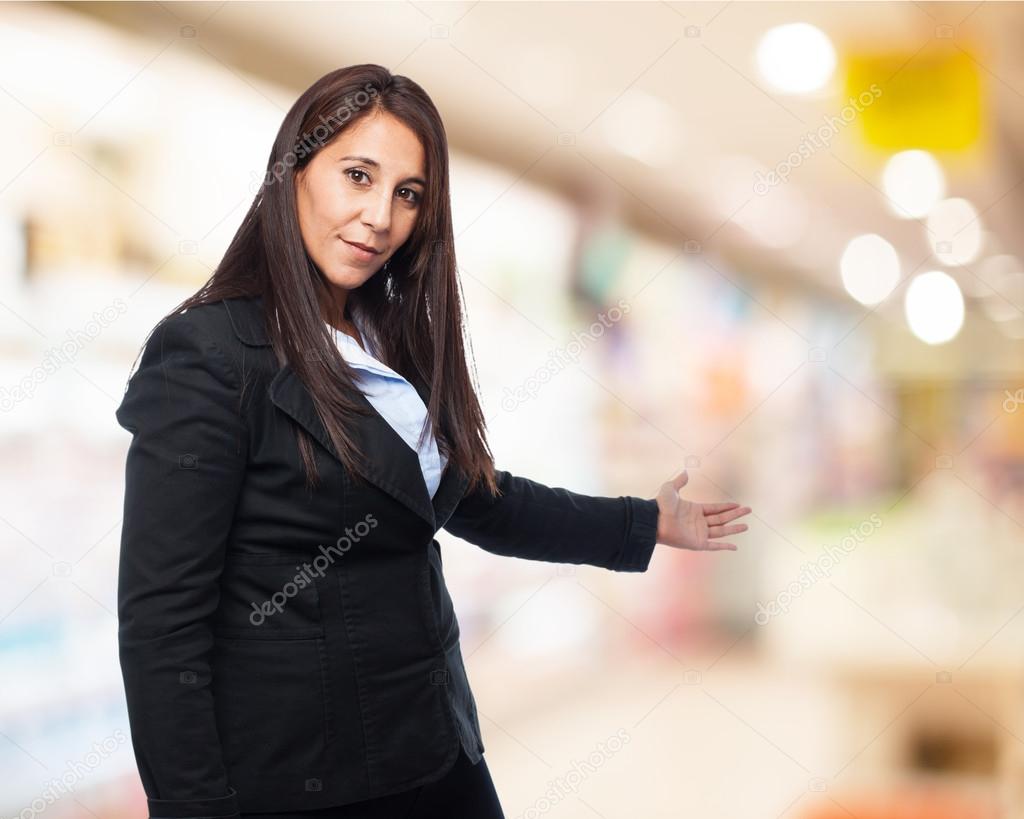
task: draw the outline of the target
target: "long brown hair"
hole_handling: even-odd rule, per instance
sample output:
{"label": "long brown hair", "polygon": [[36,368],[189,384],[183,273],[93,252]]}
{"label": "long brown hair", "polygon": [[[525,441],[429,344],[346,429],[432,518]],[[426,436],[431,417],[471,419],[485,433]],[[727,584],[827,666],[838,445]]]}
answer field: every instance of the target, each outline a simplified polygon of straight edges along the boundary
{"label": "long brown hair", "polygon": [[[346,418],[361,409],[345,391],[354,390],[353,371],[340,354],[322,317],[331,304],[329,283],[306,252],[299,227],[293,175],[350,125],[374,113],[389,113],[417,134],[425,153],[427,183],[412,235],[376,274],[347,296],[357,302],[364,320],[379,343],[381,361],[410,380],[418,378],[429,387],[428,417],[440,450],[469,476],[468,492],[482,483],[496,493],[493,458],[486,440],[486,422],[468,371],[451,214],[447,138],[439,113],[425,91],[414,81],[372,63],[340,68],[321,77],[300,96],[285,116],[274,142],[263,183],[215,272],[200,290],[177,306],[165,319],[190,307],[234,297],[261,296],[265,322],[279,365],[289,362],[309,391],[340,459],[358,473],[357,460],[366,456],[347,432]],[[310,436],[295,424],[309,488],[319,483]]]}

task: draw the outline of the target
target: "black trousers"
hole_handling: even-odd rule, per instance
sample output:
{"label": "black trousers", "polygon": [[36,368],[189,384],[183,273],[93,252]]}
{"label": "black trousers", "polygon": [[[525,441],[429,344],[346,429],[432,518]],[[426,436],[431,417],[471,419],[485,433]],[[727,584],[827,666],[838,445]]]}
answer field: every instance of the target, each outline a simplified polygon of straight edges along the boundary
{"label": "black trousers", "polygon": [[242,813],[242,819],[505,819],[491,776],[484,759],[473,765],[462,750],[451,770],[439,780],[404,792],[333,808],[285,813]]}

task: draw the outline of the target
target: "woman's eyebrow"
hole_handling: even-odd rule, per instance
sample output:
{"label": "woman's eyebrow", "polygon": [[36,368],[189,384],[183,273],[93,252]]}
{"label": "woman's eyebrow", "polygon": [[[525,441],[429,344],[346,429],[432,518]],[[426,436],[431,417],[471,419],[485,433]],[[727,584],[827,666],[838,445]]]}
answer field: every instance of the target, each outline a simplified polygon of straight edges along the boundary
{"label": "woman's eyebrow", "polygon": [[[380,164],[372,158],[360,156],[346,156],[341,158],[337,161],[346,161],[351,160],[358,161],[376,168],[380,168]],[[399,184],[416,183],[426,187],[425,180],[417,176],[410,176],[405,179],[400,181]]]}

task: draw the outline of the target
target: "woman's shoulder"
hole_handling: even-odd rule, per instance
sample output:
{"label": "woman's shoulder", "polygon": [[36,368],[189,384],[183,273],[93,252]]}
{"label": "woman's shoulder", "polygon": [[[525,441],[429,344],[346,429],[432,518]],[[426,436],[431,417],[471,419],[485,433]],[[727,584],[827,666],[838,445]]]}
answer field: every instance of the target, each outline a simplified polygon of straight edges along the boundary
{"label": "woman's shoulder", "polygon": [[[245,376],[250,370],[230,311],[236,310],[241,317],[252,311],[245,299],[221,299],[174,310],[159,320],[148,335],[128,381],[121,403],[115,412],[118,424],[135,434],[151,410],[169,411],[168,406],[189,407],[196,411],[218,412],[223,407],[238,409],[238,396],[244,392]],[[176,389],[183,400],[173,400]]]}
{"label": "woman's shoulder", "polygon": [[188,307],[166,317],[160,322],[183,332],[193,333],[224,348],[233,347],[240,345],[259,346],[269,345],[270,341],[265,329],[262,311],[262,300],[258,295],[217,299]]}
{"label": "woman's shoulder", "polygon": [[138,363],[140,368],[150,364],[157,364],[163,368],[176,365],[186,367],[202,359],[209,365],[216,359],[231,372],[233,380],[239,380],[242,372],[247,372],[263,358],[251,355],[255,350],[246,351],[248,346],[264,346],[270,351],[270,341],[263,326],[262,313],[262,300],[258,297],[233,297],[213,300],[173,311],[159,320],[147,336]]}

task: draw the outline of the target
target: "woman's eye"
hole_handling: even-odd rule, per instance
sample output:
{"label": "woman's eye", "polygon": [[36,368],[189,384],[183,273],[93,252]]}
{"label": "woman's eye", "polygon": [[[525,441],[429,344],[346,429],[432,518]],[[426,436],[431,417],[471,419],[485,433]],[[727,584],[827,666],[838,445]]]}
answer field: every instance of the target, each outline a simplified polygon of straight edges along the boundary
{"label": "woman's eye", "polygon": [[[421,194],[413,189],[407,188],[403,188],[398,191],[401,197],[411,204],[418,204],[421,198]],[[364,179],[368,180],[368,174],[364,171],[360,169],[349,169],[345,172],[353,182],[360,185],[364,184]],[[355,175],[359,175],[357,179]]]}

